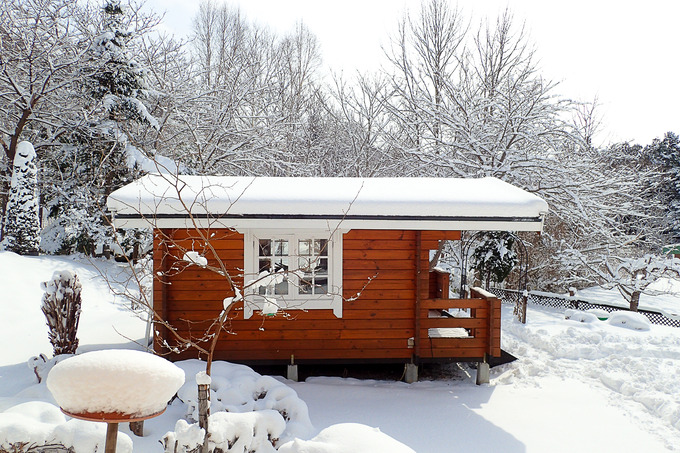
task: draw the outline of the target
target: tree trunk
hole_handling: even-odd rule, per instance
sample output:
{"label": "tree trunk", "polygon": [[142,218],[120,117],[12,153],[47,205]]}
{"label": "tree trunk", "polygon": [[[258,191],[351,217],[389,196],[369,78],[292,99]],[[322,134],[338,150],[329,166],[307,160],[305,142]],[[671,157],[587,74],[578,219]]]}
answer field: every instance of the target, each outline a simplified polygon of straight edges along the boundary
{"label": "tree trunk", "polygon": [[640,291],[633,291],[631,295],[630,304],[630,311],[637,312],[638,310],[639,300],[641,293]]}

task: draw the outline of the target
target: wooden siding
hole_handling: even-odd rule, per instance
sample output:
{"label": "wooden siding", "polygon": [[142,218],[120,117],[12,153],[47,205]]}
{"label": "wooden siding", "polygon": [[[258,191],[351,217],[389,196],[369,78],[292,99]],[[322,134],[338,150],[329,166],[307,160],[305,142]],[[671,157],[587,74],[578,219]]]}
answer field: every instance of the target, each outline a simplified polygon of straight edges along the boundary
{"label": "wooden siding", "polygon": [[[425,306],[443,293],[432,292],[430,287],[429,250],[438,248],[439,240],[460,238],[459,232],[445,231],[353,230],[343,235],[343,318],[336,318],[330,310],[289,310],[285,316],[261,317],[257,310],[251,319],[243,319],[242,307],[238,307],[230,316],[226,331],[222,333],[213,358],[243,362],[287,362],[294,355],[296,362],[327,360],[346,361],[375,360],[407,361],[415,358],[470,357],[482,357],[485,351],[471,347],[470,343],[444,342],[422,336],[432,322],[421,317]],[[238,287],[243,285],[243,235],[229,230],[215,230],[204,234],[211,239],[209,248],[196,232],[182,230],[156,230],[154,246],[154,306],[157,312],[171,322],[177,333],[185,337],[199,337],[221,311],[223,298],[233,295],[225,278],[211,271],[194,266],[188,266],[180,260],[185,250],[195,250],[208,258],[209,265],[218,266],[213,250],[225,265]],[[163,340],[174,346],[173,336],[162,329],[157,329],[156,350],[167,353]],[[194,349],[170,355],[170,358],[179,359],[199,356]],[[484,337],[489,325],[468,325],[477,332],[476,338]],[[475,306],[479,319],[488,308]],[[440,349],[445,352],[432,353],[433,348]]]}

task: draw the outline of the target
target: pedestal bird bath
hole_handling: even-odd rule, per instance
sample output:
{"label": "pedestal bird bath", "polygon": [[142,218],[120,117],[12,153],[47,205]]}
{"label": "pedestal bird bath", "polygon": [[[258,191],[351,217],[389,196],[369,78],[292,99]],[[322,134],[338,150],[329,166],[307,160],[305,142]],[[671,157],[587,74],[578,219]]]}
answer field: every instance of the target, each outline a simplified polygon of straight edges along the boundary
{"label": "pedestal bird bath", "polygon": [[47,385],[61,409],[66,415],[83,420],[108,423],[107,429],[105,453],[112,453],[116,450],[118,423],[142,421],[159,415],[164,412],[168,402],[184,382],[185,376],[182,370],[163,358],[139,351],[127,350],[106,350],[91,352],[69,358],[59,363],[51,370],[47,379]]}

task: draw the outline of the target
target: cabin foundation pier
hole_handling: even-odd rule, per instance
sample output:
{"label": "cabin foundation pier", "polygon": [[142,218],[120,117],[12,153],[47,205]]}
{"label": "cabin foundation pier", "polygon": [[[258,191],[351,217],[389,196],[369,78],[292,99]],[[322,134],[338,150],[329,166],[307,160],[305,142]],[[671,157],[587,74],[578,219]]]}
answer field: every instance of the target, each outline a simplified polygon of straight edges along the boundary
{"label": "cabin foundation pier", "polygon": [[296,364],[289,364],[291,365],[287,365],[287,376],[286,374],[287,379],[297,382],[298,382],[299,378],[298,371],[298,365]]}
{"label": "cabin foundation pier", "polygon": [[412,363],[406,363],[405,368],[404,379],[406,383],[413,383],[418,381],[418,367],[416,364]]}
{"label": "cabin foundation pier", "polygon": [[490,380],[490,365],[486,362],[477,362],[476,385],[489,384]]}

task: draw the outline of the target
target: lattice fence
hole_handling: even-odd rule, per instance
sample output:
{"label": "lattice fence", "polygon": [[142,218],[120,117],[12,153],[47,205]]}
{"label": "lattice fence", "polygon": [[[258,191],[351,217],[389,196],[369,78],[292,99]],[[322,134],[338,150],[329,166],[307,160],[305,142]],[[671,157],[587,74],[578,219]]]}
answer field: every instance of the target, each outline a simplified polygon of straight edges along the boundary
{"label": "lattice fence", "polygon": [[[563,297],[556,295],[550,295],[529,293],[528,302],[533,304],[555,308],[573,309],[586,310],[594,308],[601,309],[611,313],[615,311],[626,311],[625,308],[592,303],[575,299],[570,297]],[[663,325],[680,328],[680,320],[676,319],[670,318],[660,313],[646,310],[639,310],[639,312],[647,317],[652,324]],[[520,291],[496,288],[490,288],[490,292],[494,293],[498,297],[505,303],[516,303],[522,295]]]}

